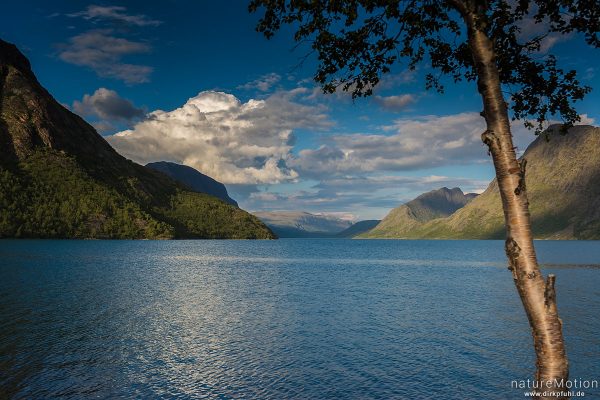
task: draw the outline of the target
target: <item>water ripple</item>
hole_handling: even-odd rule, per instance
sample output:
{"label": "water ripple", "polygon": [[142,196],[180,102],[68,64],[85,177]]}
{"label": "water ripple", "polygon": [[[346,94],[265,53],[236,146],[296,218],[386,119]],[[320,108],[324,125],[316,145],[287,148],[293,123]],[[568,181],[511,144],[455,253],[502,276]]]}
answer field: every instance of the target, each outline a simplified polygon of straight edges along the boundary
{"label": "water ripple", "polygon": [[[44,398],[79,399],[83,398],[246,399],[459,399],[472,398],[503,399],[519,397],[510,387],[510,380],[532,377],[533,358],[529,328],[505,262],[501,242],[411,241],[286,240],[261,242],[209,241],[154,242],[0,241],[0,396],[17,399]],[[599,312],[600,287],[598,242],[557,243],[537,245],[545,272],[556,273],[558,299],[572,365],[571,376],[584,379],[600,378]]]}

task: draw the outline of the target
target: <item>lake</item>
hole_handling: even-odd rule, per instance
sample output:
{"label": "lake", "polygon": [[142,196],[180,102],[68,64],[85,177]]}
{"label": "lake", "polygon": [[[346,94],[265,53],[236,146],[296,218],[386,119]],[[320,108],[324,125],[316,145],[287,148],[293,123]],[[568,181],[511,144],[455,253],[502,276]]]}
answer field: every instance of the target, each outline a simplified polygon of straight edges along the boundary
{"label": "lake", "polygon": [[[511,381],[532,378],[534,371],[534,356],[529,326],[505,260],[502,241],[419,241],[308,239],[283,239],[268,241],[0,241],[0,398],[29,399],[135,398],[212,399],[500,399],[523,398],[523,390],[511,388]],[[572,379],[600,380],[600,242],[544,241],[535,243],[545,272],[557,274],[558,307],[563,320]],[[600,389],[588,389],[585,398],[600,398]]]}

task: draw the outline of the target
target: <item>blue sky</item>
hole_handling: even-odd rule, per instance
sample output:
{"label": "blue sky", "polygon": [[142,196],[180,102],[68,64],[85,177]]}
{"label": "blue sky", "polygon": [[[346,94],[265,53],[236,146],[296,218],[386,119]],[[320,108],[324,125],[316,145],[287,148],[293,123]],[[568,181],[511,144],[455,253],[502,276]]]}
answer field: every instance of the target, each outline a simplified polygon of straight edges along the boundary
{"label": "blue sky", "polygon": [[[120,153],[141,163],[166,160],[187,164],[225,183],[242,207],[249,210],[304,210],[316,213],[330,213],[353,219],[381,218],[394,207],[429,189],[459,186],[465,191],[482,191],[493,176],[492,164],[478,138],[484,125],[479,113],[482,105],[474,84],[447,84],[444,96],[424,91],[424,66],[411,74],[399,65],[385,77],[372,98],[352,101],[347,94],[322,95],[311,79],[316,61],[311,57],[300,63],[309,50],[305,47],[294,48],[290,30],[286,28],[269,42],[253,30],[258,16],[247,13],[246,2],[180,1],[147,2],[23,1],[4,4],[0,20],[0,38],[17,44],[30,59],[40,82],[62,103],[91,122]],[[558,56],[562,67],[577,69],[583,82],[595,89],[577,108],[587,123],[599,122],[600,51],[587,48],[577,36],[548,38],[547,50]],[[515,123],[514,132],[517,145],[522,151],[535,136]]]}

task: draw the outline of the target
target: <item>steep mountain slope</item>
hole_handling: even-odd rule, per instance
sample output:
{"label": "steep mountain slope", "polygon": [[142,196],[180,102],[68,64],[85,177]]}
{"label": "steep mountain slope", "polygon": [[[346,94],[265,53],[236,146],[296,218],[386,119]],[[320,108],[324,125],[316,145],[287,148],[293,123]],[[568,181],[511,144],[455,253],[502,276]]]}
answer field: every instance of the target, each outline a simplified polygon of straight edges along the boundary
{"label": "steep mountain slope", "polygon": [[331,216],[310,214],[306,212],[290,211],[277,211],[273,212],[257,212],[253,214],[262,221],[279,237],[285,238],[300,237],[331,237],[351,226],[352,222]]}
{"label": "steep mountain slope", "polygon": [[[538,137],[527,149],[523,156],[527,161],[526,178],[534,237],[550,239],[600,239],[600,128],[589,126],[574,126],[566,135],[562,135],[557,126],[549,128],[546,136]],[[500,197],[495,179],[482,194],[449,217],[410,226],[397,226],[393,237],[412,238],[456,238],[499,239],[504,238],[504,220]]]}
{"label": "steep mountain slope", "polygon": [[195,169],[188,166],[164,161],[146,164],[147,167],[165,174],[196,192],[203,193],[216,197],[231,205],[238,206],[237,202],[231,198],[229,196],[225,185],[208,176],[201,173]]}
{"label": "steep mountain slope", "polygon": [[362,234],[366,233],[372,229],[379,224],[382,220],[362,220],[364,221],[359,221],[355,223],[348,228],[337,234],[335,236],[339,238],[352,238]]}
{"label": "steep mountain slope", "polygon": [[0,40],[0,188],[0,237],[95,238],[273,238],[273,233],[256,218],[211,196],[193,192],[162,174],[134,163],[122,157],[85,121],[62,106],[39,84],[32,71],[29,62],[14,45]]}
{"label": "steep mountain slope", "polygon": [[464,194],[460,188],[449,189],[445,187],[440,189],[435,190],[425,193],[410,201],[394,209],[375,227],[371,230],[361,235],[361,237],[398,237],[430,220],[448,216],[465,205],[477,196],[475,193]]}

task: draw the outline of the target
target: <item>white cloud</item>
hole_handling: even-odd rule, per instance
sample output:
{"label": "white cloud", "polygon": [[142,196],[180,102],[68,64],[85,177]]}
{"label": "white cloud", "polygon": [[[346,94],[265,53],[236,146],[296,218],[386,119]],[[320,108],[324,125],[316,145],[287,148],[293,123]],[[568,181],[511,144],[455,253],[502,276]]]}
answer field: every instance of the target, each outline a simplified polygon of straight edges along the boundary
{"label": "white cloud", "polygon": [[147,119],[135,125],[133,129],[124,131],[106,138],[122,155],[142,163],[161,160],[174,161],[188,165],[224,183],[239,184],[275,183],[293,180],[298,177],[297,172],[287,166],[295,139],[293,131],[299,128],[321,129],[331,125],[322,108],[300,104],[294,98],[304,93],[306,89],[297,89],[287,92],[278,92],[263,100],[253,100],[243,103],[233,95],[221,92],[205,91],[190,99],[181,107],[172,111],[157,110],[148,114]]}
{"label": "white cloud", "polygon": [[332,212],[323,212],[315,213],[315,215],[323,216],[331,218],[338,219],[344,221],[348,221],[353,223],[357,221],[357,217],[354,213],[350,212],[346,212],[342,211],[338,212],[330,211]]}
{"label": "white cloud", "polygon": [[[348,134],[330,136],[319,148],[300,150],[299,155],[287,164],[295,169],[303,176],[318,179],[325,175],[336,175],[415,170],[440,166],[472,164],[489,162],[487,151],[481,140],[481,134],[485,129],[485,121],[478,113],[468,112],[445,116],[433,115],[396,119],[392,124],[380,127],[384,133],[374,134]],[[521,121],[511,121],[511,129],[519,156],[535,138],[533,131],[526,129]],[[579,124],[594,124],[593,119],[583,113]]]}
{"label": "white cloud", "polygon": [[324,173],[337,174],[411,170],[445,165],[478,162],[488,159],[480,137],[485,127],[485,122],[478,113],[462,113],[448,116],[427,116],[397,119],[392,125],[381,127],[386,134],[353,134],[332,136],[328,143],[316,149],[307,149],[300,151],[298,158],[290,162],[291,166],[306,174],[319,176]]}
{"label": "white cloud", "polygon": [[67,14],[70,17],[80,17],[85,19],[94,21],[97,20],[111,20],[123,23],[141,26],[157,26],[163,23],[160,21],[149,18],[145,15],[141,15],[127,14],[126,11],[127,11],[126,7],[118,6],[111,6],[89,5],[85,10],[77,13]]}
{"label": "white cloud", "polygon": [[532,17],[526,17],[517,24],[520,30],[518,34],[518,39],[524,43],[535,38],[541,38],[539,53],[544,54],[548,53],[557,43],[567,41],[573,38],[573,34],[564,34],[553,32],[548,32],[548,21],[542,21],[538,22]]}
{"label": "white cloud", "polygon": [[259,202],[259,203],[272,202],[280,202],[286,200],[286,197],[280,194],[272,192],[254,192],[250,194],[248,198],[252,201]]}
{"label": "white cloud", "polygon": [[592,125],[595,123],[595,119],[591,117],[590,117],[586,114],[581,114],[580,117],[580,121],[576,124],[579,125]]}
{"label": "white cloud", "polygon": [[378,89],[391,89],[403,85],[414,83],[417,81],[417,77],[418,73],[416,68],[413,70],[407,69],[397,73],[390,73],[383,75],[380,81],[376,87]]}
{"label": "white cloud", "polygon": [[396,112],[400,111],[404,109],[411,104],[413,104],[416,100],[415,96],[411,94],[403,94],[405,95],[383,96],[375,96],[374,101],[383,108],[389,111]]}
{"label": "white cloud", "polygon": [[437,175],[413,176],[391,175],[375,175],[371,176],[350,176],[327,178],[315,185],[314,188],[318,189],[320,194],[326,196],[334,197],[341,194],[352,194],[358,197],[363,196],[375,195],[379,192],[392,191],[398,191],[399,189],[405,193],[409,192],[420,193],[439,188],[444,186],[449,187],[460,187],[466,192],[470,192],[485,188],[489,184],[489,180],[481,180],[458,177],[452,177]]}
{"label": "white cloud", "polygon": [[145,113],[143,109],[135,107],[132,102],[119,96],[117,92],[104,88],[99,88],[91,95],[85,94],[81,101],[74,101],[73,106],[73,110],[80,115],[89,116],[95,116],[108,122],[113,121],[129,121],[142,118]]}
{"label": "white cloud", "polygon": [[100,76],[118,79],[130,84],[147,82],[153,69],[149,66],[129,64],[122,62],[123,57],[132,54],[150,53],[151,48],[148,44],[112,36],[112,30],[108,29],[88,31],[70,38],[67,44],[63,44],[59,53],[59,58],[64,61],[75,65],[89,67]]}
{"label": "white cloud", "polygon": [[281,80],[281,76],[275,73],[271,73],[262,76],[254,81],[247,83],[238,87],[238,89],[242,89],[249,90],[256,89],[263,92],[267,92],[273,87]]}

